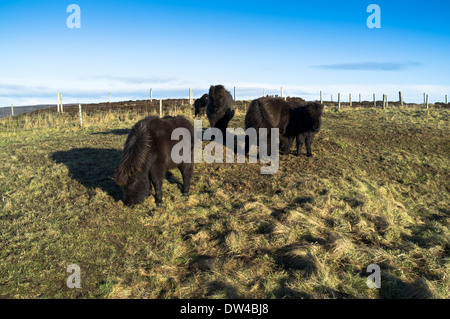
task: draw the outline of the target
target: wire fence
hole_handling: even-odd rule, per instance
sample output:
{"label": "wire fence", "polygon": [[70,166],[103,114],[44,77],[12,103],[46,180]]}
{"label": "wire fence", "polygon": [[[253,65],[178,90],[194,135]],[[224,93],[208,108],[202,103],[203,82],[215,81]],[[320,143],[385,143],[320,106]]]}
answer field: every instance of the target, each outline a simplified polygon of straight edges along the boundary
{"label": "wire fence", "polygon": [[[306,101],[318,101],[326,106],[333,107],[340,109],[344,107],[377,107],[381,108],[407,106],[405,107],[442,108],[449,108],[448,95],[442,94],[440,99],[436,98],[434,94],[432,99],[428,94],[423,93],[423,100],[418,101],[416,96],[411,99],[407,96],[405,97],[401,91],[395,96],[385,94],[339,93],[332,93],[325,91],[321,91],[314,94],[306,92],[294,92],[294,90],[287,90],[281,86],[279,90],[259,88],[244,88],[232,87],[229,91],[233,98],[235,103],[235,107],[240,111],[244,110],[251,100],[264,96],[282,97],[286,99],[299,98]],[[93,112],[105,111],[113,107],[116,110],[121,110],[132,109],[146,113],[156,113],[171,112],[176,114],[179,109],[183,109],[188,107],[192,107],[196,98],[200,98],[207,90],[196,89],[197,95],[192,88],[186,89],[186,97],[176,98],[162,98],[166,93],[155,91],[152,87],[147,98],[141,99],[112,101],[113,92],[109,92],[106,96],[107,101],[95,103],[74,103],[64,104],[62,92],[57,94],[57,105],[41,105],[25,107],[10,107],[0,108],[0,118],[19,115],[23,113],[40,112],[43,108],[47,111],[55,111],[58,113],[75,113],[79,114],[79,106],[83,107],[81,111],[87,114]],[[69,96],[66,100],[71,100],[76,99]]]}

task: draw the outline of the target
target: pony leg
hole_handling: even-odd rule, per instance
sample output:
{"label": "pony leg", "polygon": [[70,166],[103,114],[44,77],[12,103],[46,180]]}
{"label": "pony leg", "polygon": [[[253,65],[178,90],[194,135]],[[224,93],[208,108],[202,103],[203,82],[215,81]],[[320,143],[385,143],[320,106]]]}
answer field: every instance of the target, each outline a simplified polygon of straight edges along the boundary
{"label": "pony leg", "polygon": [[304,139],[304,138],[303,134],[299,134],[296,139],[297,152],[297,156],[300,156],[301,154],[301,150],[303,145]]}
{"label": "pony leg", "polygon": [[283,154],[289,154],[290,150],[292,146],[292,142],[293,142],[292,138],[288,138],[284,136],[280,136],[280,149]]}
{"label": "pony leg", "polygon": [[157,207],[160,208],[162,205],[162,188],[163,176],[160,176],[166,172],[166,170],[159,169],[155,167],[152,171],[150,175],[152,184],[154,188],[155,192],[155,202]]}
{"label": "pony leg", "polygon": [[183,179],[183,196],[188,196],[191,182],[191,179],[193,172],[194,165],[192,163],[190,164],[183,164],[183,165],[179,167],[180,172],[181,172]]}
{"label": "pony leg", "polygon": [[311,145],[314,137],[309,135],[306,137],[306,141],[307,155],[308,157],[312,157],[313,156],[312,154]]}

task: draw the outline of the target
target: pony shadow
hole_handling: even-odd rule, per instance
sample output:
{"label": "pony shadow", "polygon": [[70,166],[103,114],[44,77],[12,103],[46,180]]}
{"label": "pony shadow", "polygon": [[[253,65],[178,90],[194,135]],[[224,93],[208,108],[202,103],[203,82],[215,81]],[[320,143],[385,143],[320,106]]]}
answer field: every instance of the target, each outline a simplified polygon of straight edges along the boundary
{"label": "pony shadow", "polygon": [[110,134],[117,135],[128,135],[131,130],[132,129],[113,129],[113,130],[102,132],[96,132],[91,134],[94,135],[106,135]]}
{"label": "pony shadow", "polygon": [[380,297],[386,299],[428,299],[433,298],[433,295],[429,289],[428,284],[422,278],[416,279],[413,283],[406,282],[388,273],[382,272],[381,277],[381,288],[379,291]]}
{"label": "pony shadow", "polygon": [[181,181],[169,170],[168,170],[165,176],[165,180],[166,180],[171,184],[172,184],[176,185],[178,189],[182,192],[183,190],[183,184],[182,179],[181,177]]}
{"label": "pony shadow", "polygon": [[117,201],[122,200],[122,193],[120,187],[116,185],[114,180],[115,168],[121,160],[122,152],[115,149],[77,148],[66,151],[59,151],[52,154],[51,157],[56,163],[62,163],[68,168],[70,177],[89,189],[100,188]]}
{"label": "pony shadow", "polygon": [[212,296],[212,295],[220,293],[226,296],[226,298],[233,299],[239,299],[239,295],[237,289],[231,285],[225,283],[221,281],[215,280],[216,281],[209,282],[208,285],[208,293],[207,291],[208,296]]}

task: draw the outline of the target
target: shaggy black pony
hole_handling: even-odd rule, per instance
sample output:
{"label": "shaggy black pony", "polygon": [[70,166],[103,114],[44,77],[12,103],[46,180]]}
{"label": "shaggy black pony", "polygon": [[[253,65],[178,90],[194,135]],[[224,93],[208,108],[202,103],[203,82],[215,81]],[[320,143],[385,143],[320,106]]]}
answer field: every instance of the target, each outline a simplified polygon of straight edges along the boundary
{"label": "shaggy black pony", "polygon": [[[162,118],[152,116],[143,119],[136,123],[132,128],[125,143],[121,161],[116,169],[115,178],[117,185],[121,186],[123,191],[123,200],[126,205],[130,206],[142,203],[150,194],[150,182],[155,190],[155,199],[157,207],[161,207],[162,201],[162,183],[167,171],[174,168],[178,168],[181,172],[183,179],[183,195],[187,196],[189,191],[191,178],[193,173],[194,166],[193,155],[193,148],[194,130],[193,126],[187,119],[182,116],[173,117],[169,116]],[[189,162],[174,163],[171,155],[172,149],[177,143],[190,143],[191,153],[191,158]],[[177,128],[185,128],[190,132],[191,140],[187,141],[171,140],[172,131]]]}
{"label": "shaggy black pony", "polygon": [[290,119],[283,136],[288,139],[288,143],[282,145],[282,153],[289,153],[293,143],[294,138],[296,138],[297,145],[297,155],[300,156],[302,145],[306,142],[307,156],[312,157],[311,145],[315,136],[320,130],[322,122],[321,118],[322,116],[324,106],[317,102],[313,102],[309,103],[291,103],[290,112]]}
{"label": "shaggy black pony", "polygon": [[226,129],[228,126],[229,121],[233,118],[235,113],[232,96],[221,84],[216,86],[211,86],[209,92],[208,105],[207,103],[206,113],[211,127],[217,128],[221,130],[225,139],[226,133]]}
{"label": "shaggy black pony", "polygon": [[206,109],[208,102],[208,94],[204,94],[201,98],[195,100],[194,104],[195,112],[195,116],[193,117],[197,117],[197,116],[201,117],[201,116],[206,114]]}
{"label": "shaggy black pony", "polygon": [[[289,123],[290,115],[290,108],[288,103],[283,98],[268,97],[264,97],[253,100],[250,104],[245,117],[245,128],[247,129],[251,127],[256,129],[258,133],[260,128],[267,128],[267,149],[270,154],[271,143],[269,142],[271,137],[270,128],[279,128],[280,144],[283,148],[287,147],[285,145],[289,141],[283,136]],[[246,143],[246,152],[248,152],[248,143]]]}

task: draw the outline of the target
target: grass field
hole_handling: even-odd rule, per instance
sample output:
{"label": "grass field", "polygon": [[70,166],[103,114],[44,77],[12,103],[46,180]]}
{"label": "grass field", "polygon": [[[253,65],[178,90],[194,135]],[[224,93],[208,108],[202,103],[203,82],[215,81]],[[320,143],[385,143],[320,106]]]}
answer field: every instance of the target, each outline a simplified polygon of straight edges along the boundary
{"label": "grass field", "polygon": [[[0,120],[0,297],[5,298],[450,298],[450,125],[450,109],[390,108],[386,110],[366,108],[343,109],[338,112],[326,107],[323,119],[323,125],[313,144],[313,157],[282,156],[278,173],[268,176],[260,175],[260,164],[197,164],[189,199],[181,195],[181,174],[175,169],[163,183],[163,208],[156,210],[153,195],[142,205],[132,208],[123,205],[120,190],[112,180],[129,128],[143,115],[129,111],[94,113],[85,117],[83,130],[78,125],[76,114],[42,113]],[[371,264],[378,264],[382,272],[380,289],[368,289],[366,268]],[[81,289],[68,289],[66,267],[77,263],[81,269]],[[244,112],[239,112],[229,126],[244,127]]]}

